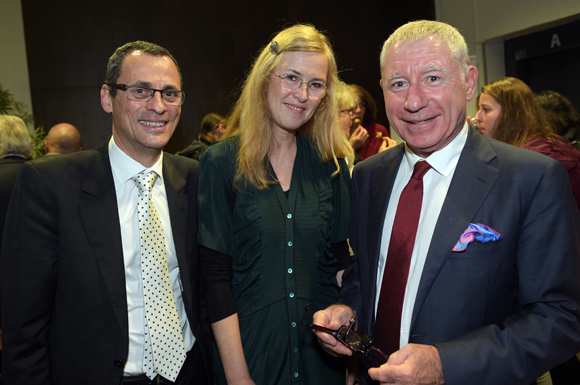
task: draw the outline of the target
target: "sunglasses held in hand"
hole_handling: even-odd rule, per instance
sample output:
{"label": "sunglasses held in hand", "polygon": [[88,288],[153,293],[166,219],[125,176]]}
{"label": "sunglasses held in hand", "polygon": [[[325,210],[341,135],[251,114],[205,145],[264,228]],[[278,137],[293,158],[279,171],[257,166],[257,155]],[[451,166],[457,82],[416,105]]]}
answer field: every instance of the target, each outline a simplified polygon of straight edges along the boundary
{"label": "sunglasses held in hand", "polygon": [[352,351],[354,355],[362,359],[372,367],[378,367],[387,362],[388,358],[382,351],[375,347],[373,347],[373,339],[369,336],[365,334],[357,334],[352,328],[355,322],[356,318],[355,316],[351,317],[347,325],[343,325],[337,330],[326,328],[316,324],[306,325],[304,322],[305,317],[310,308],[310,304],[307,304],[304,315],[302,319],[302,325],[311,329],[329,334],[333,336],[341,343]]}

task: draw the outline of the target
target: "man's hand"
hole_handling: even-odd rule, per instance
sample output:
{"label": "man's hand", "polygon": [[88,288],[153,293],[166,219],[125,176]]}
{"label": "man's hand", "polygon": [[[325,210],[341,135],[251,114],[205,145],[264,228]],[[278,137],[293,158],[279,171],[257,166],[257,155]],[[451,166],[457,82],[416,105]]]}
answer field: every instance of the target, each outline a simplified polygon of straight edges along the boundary
{"label": "man's hand", "polygon": [[363,126],[359,125],[351,134],[349,141],[351,145],[355,151],[361,148],[365,143],[369,137],[369,135],[367,131]]}
{"label": "man's hand", "polygon": [[[333,305],[325,309],[317,312],[313,315],[313,324],[319,325],[333,330],[337,330],[342,326],[347,323],[354,314],[354,312],[350,307],[343,305]],[[322,332],[314,330],[314,331],[318,338],[319,342],[324,349],[326,351],[333,356],[338,357],[345,355],[352,356],[352,351],[335,339],[332,335]]]}
{"label": "man's hand", "polygon": [[435,347],[427,345],[409,344],[402,349],[390,355],[388,362],[379,368],[373,368],[368,371],[371,378],[378,381],[382,384],[422,384],[437,385],[444,384],[444,377],[439,354]]}

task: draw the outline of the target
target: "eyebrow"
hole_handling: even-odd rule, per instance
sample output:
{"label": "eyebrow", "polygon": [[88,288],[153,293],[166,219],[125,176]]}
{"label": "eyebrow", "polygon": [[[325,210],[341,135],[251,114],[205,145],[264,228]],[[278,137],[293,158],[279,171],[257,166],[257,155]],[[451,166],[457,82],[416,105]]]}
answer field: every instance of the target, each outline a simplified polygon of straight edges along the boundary
{"label": "eyebrow", "polygon": [[[441,67],[432,65],[426,68],[422,71],[421,70],[421,74],[426,74],[432,72],[444,72],[444,71]],[[398,74],[395,74],[393,75],[387,79],[387,81],[391,81],[395,79],[406,78],[402,75]]]}
{"label": "eyebrow", "polygon": [[[296,70],[292,69],[289,69],[284,72],[290,71],[294,73],[295,74],[300,77],[304,77],[302,73]],[[310,80],[310,82],[313,81],[321,81],[325,83],[326,83],[326,79],[325,81],[324,79],[315,77]]]}
{"label": "eyebrow", "polygon": [[[153,87],[152,83],[145,81],[136,81],[138,82],[132,84],[137,85],[138,85],[149,88],[153,88]],[[170,85],[166,85],[162,90],[178,90],[178,88],[174,86]]]}

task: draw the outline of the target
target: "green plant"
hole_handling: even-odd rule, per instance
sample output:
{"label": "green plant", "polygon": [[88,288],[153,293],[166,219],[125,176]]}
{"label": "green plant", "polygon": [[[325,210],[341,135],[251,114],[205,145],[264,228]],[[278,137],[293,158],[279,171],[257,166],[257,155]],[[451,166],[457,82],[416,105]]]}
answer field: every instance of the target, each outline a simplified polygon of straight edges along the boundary
{"label": "green plant", "polygon": [[45,144],[47,134],[44,131],[43,126],[39,126],[30,134],[31,140],[31,152],[30,157],[33,159],[39,157],[45,156],[45,151],[44,142]]}
{"label": "green plant", "polygon": [[[0,114],[19,116],[26,124],[34,125],[35,120],[32,114],[28,113],[26,104],[16,100],[11,93],[0,85]],[[30,133],[32,147],[31,154],[31,158],[37,158],[45,155],[44,144],[46,137],[43,126],[39,126],[34,131]]]}
{"label": "green plant", "polygon": [[0,114],[9,115],[14,115],[20,117],[25,123],[30,124],[34,124],[34,119],[32,115],[27,112],[27,108],[26,104],[16,100],[11,93],[0,85]]}

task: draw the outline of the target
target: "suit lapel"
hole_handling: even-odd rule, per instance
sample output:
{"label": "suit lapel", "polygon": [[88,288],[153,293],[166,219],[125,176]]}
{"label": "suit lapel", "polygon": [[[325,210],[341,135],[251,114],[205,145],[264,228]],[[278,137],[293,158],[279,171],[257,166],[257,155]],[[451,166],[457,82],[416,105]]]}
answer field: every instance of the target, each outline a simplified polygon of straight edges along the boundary
{"label": "suit lapel", "polygon": [[[186,233],[188,206],[188,196],[184,191],[187,183],[166,154],[164,154],[163,161],[163,166],[164,182],[166,191],[172,231],[175,249],[178,262],[181,282],[183,286],[184,303],[190,304],[191,283],[189,275],[189,262],[186,253]],[[185,306],[189,309],[189,305]]]}
{"label": "suit lapel", "polygon": [[387,206],[398,169],[404,153],[404,145],[402,144],[386,153],[382,163],[377,167],[372,170],[370,185],[369,190],[367,236],[368,253],[370,262],[369,269],[369,282],[372,283],[368,286],[374,289],[373,302],[376,297],[376,285],[377,267]]}
{"label": "suit lapel", "polygon": [[94,255],[121,330],[128,341],[128,325],[127,302],[125,282],[125,273],[121,235],[116,194],[108,153],[108,145],[103,145],[96,149],[89,159],[83,183],[82,190],[83,195],[80,200],[79,209],[85,233]]}
{"label": "suit lapel", "polygon": [[499,170],[489,165],[490,161],[497,157],[486,139],[480,134],[470,128],[468,139],[459,159],[455,172],[436,225],[427,256],[415,302],[411,325],[412,330],[427,296],[436,278],[462,233],[466,230],[469,224],[481,207],[499,174]]}

